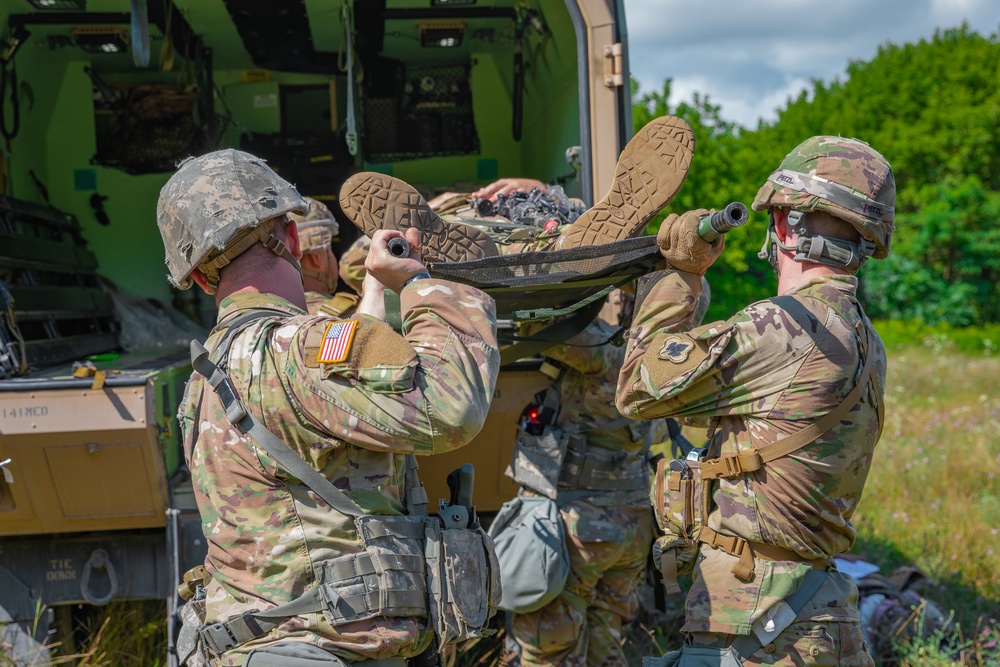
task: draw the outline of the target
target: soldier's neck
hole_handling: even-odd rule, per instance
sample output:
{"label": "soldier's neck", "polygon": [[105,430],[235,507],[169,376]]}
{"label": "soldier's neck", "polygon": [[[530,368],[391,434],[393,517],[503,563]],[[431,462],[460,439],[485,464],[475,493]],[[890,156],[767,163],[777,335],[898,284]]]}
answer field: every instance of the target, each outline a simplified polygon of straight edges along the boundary
{"label": "soldier's neck", "polygon": [[779,257],[778,295],[787,294],[801,284],[820,277],[840,275],[851,275],[848,271],[836,267],[808,262],[799,262],[794,260],[789,256]]}
{"label": "soldier's neck", "polygon": [[219,284],[216,294],[216,300],[217,304],[230,295],[238,293],[265,293],[277,296],[297,306],[303,310],[307,310],[301,276],[288,262],[281,262],[281,266],[276,266],[275,271],[262,274],[257,274],[238,278],[234,280],[227,280],[223,277]]}

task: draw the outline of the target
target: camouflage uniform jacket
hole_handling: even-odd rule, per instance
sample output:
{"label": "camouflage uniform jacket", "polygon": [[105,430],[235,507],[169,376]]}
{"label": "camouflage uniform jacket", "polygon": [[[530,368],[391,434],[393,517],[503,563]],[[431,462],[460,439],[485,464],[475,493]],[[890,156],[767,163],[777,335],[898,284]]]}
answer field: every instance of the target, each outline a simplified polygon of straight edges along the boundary
{"label": "camouflage uniform jacket", "polygon": [[339,277],[342,282],[357,293],[361,295],[363,282],[366,274],[365,263],[371,244],[370,238],[363,235],[357,239],[344,251],[339,260]]}
{"label": "camouflage uniform jacket", "polygon": [[[727,321],[719,321],[684,333],[702,285],[698,277],[684,272],[667,272],[646,277],[648,290],[637,310],[619,383],[618,404],[624,414],[640,419],[673,416],[710,416],[717,426],[709,456],[728,455],[768,444],[801,430],[838,406],[853,389],[862,370],[860,349],[865,327],[871,327],[856,299],[857,281],[854,277],[824,277],[805,281],[783,295],[752,304]],[[877,410],[868,394],[837,425],[812,443],[751,473],[714,482],[714,506],[707,523],[714,531],[795,551],[807,558],[827,557],[850,550],[856,535],[850,519],[859,503],[879,432]],[[778,601],[793,592],[810,566],[804,562],[756,560],[752,582],[743,584],[730,572],[737,558],[703,545],[687,601],[685,632],[749,633],[751,623]],[[882,340],[873,334],[877,386],[884,386],[886,359]],[[825,620],[858,620],[856,605],[848,604],[823,611]]]}
{"label": "camouflage uniform jacket", "polygon": [[[252,309],[267,308],[280,311],[254,323],[234,338],[228,358],[229,374],[244,404],[270,430],[370,514],[397,515],[404,513],[405,453],[433,454],[464,446],[483,426],[500,364],[496,347],[495,306],[491,298],[474,288],[437,280],[421,280],[405,288],[401,296],[404,335],[397,334],[382,321],[361,317],[346,361],[335,364],[318,363],[318,350],[331,319],[308,315],[285,300],[270,294],[234,294],[220,302],[220,323]],[[208,624],[253,609],[264,610],[290,601],[317,585],[316,562],[362,550],[352,518],[336,512],[227,422],[222,404],[201,375],[195,374],[189,383],[180,416],[185,449],[208,546],[206,567],[213,576],[206,593]],[[239,665],[252,648],[281,639],[311,643],[351,661],[419,654],[432,637],[424,619],[380,617],[333,628],[320,613],[293,617],[262,637],[225,653],[215,664]],[[222,331],[215,330],[205,346],[213,351]]]}

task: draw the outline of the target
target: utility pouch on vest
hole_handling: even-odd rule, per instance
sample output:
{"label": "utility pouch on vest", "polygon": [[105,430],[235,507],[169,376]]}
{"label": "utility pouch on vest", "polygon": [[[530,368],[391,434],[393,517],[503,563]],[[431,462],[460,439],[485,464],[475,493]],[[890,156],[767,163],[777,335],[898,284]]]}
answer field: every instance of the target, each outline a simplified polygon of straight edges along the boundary
{"label": "utility pouch on vest", "polygon": [[546,424],[541,435],[532,435],[523,430],[519,429],[512,462],[505,472],[507,476],[512,478],[515,482],[551,499],[556,499],[559,478],[571,434]]}
{"label": "utility pouch on vest", "polygon": [[529,613],[545,606],[563,591],[570,569],[570,565],[563,520],[556,502],[543,496],[531,496],[519,495],[503,504],[490,526],[489,532],[495,541],[503,585],[501,608],[516,613]]}
{"label": "utility pouch on vest", "polygon": [[576,433],[569,440],[558,482],[563,488],[582,489],[601,491],[628,491],[645,490],[649,488],[649,465],[645,450],[635,453],[617,452],[589,446],[585,434]]}
{"label": "utility pouch on vest", "polygon": [[[318,647],[301,642],[278,642],[250,651],[243,664],[244,667],[351,667],[351,665],[333,654]],[[405,667],[404,659],[398,659],[398,667]],[[354,663],[360,665],[366,663]]]}
{"label": "utility pouch on vest", "polygon": [[663,458],[658,463],[652,488],[652,500],[658,525],[665,535],[656,540],[654,547],[654,559],[663,576],[663,581],[668,593],[675,594],[681,592],[676,576],[692,571],[697,558],[699,546],[698,537],[707,515],[708,491],[701,477],[700,462],[693,460]]}
{"label": "utility pouch on vest", "polygon": [[395,617],[427,617],[426,588],[424,569],[423,534],[425,517],[367,515],[356,518],[355,523],[365,549],[363,553],[343,556],[319,563],[319,593],[325,604],[323,613],[332,626],[337,626],[380,616]]}
{"label": "utility pouch on vest", "polygon": [[487,624],[499,607],[501,595],[500,568],[495,554],[492,540],[481,527],[467,528],[447,528],[438,517],[426,517],[424,527],[425,540],[426,584],[429,591],[429,617],[441,646],[493,634]]}

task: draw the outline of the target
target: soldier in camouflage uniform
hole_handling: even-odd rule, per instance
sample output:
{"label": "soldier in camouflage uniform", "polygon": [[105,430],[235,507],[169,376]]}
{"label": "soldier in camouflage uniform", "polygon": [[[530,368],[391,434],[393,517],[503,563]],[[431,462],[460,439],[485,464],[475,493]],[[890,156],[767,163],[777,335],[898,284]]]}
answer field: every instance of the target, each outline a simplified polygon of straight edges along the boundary
{"label": "soldier in camouflage uniform", "polygon": [[[557,428],[579,434],[581,439],[570,439],[570,449],[596,456],[596,461],[614,461],[605,472],[609,478],[594,483],[565,473],[559,485],[559,501],[570,560],[570,573],[564,591],[554,600],[535,612],[513,615],[513,634],[521,650],[521,664],[526,667],[555,665],[624,666],[623,636],[638,612],[637,588],[643,579],[654,528],[648,500],[649,472],[646,456],[650,445],[668,440],[669,434],[665,420],[628,422],[614,405],[617,380],[626,349],[608,342],[629,318],[631,295],[615,289],[601,313],[581,334],[543,352],[548,361],[562,369],[554,388],[560,397],[560,410],[554,421]],[[695,311],[695,326],[708,309],[709,293],[706,282]],[[563,467],[596,467],[571,454]],[[527,326],[522,333],[532,334]]]}
{"label": "soldier in camouflage uniform", "polygon": [[366,274],[365,269],[365,262],[372,243],[368,236],[362,235],[354,241],[342,255],[339,267],[340,280],[346,285],[359,294],[363,293],[363,285]]}
{"label": "soldier in camouflage uniform", "polygon": [[[406,259],[392,257],[386,243],[401,233],[387,230],[375,235],[367,266],[369,274],[400,294],[404,327],[402,336],[379,320],[363,316],[346,326],[354,335],[343,339],[338,321],[307,314],[298,261],[300,240],[287,214],[307,210],[303,198],[258,158],[228,149],[184,162],[161,191],[157,215],[172,283],[183,290],[195,282],[218,300],[218,322],[205,346],[213,352],[233,320],[253,311],[259,317],[234,336],[223,362],[245,407],[284,443],[370,515],[398,516],[406,512],[404,453],[433,454],[465,445],[482,427],[499,370],[493,299],[474,288],[429,278],[420,259],[419,234],[407,235],[414,252]],[[215,623],[287,603],[318,587],[319,562],[362,550],[354,519],[332,508],[241,431],[230,425],[220,399],[198,373],[190,380],[179,415],[188,463],[208,545],[204,622]],[[279,648],[322,664],[335,664],[335,656],[352,663],[388,658],[393,666],[428,649],[434,639],[426,618],[417,614],[369,614],[354,622],[331,624],[329,614],[312,612],[287,617],[268,630],[235,638],[236,647],[209,655],[216,666],[289,664],[261,654]],[[184,664],[198,664],[198,656],[181,654]]]}
{"label": "soldier in camouflage uniform", "polygon": [[[858,303],[856,271],[869,257],[886,258],[894,229],[895,183],[889,163],[868,145],[853,139],[821,136],[808,139],[790,152],[757,194],[753,208],[771,214],[763,257],[769,258],[778,276],[778,296],[749,305],[727,321],[713,322],[685,333],[702,285],[699,278],[722,252],[722,237],[708,245],[697,236],[698,221],[707,211],[695,211],[666,218],[657,238],[671,269],[644,277],[616,399],[623,414],[639,419],[679,416],[711,417],[714,434],[699,466],[706,490],[708,516],[690,549],[682,546],[676,561],[680,572],[693,568],[694,580],[686,602],[685,632],[694,646],[721,648],[749,640],[755,651],[742,655],[748,665],[871,665],[859,624],[856,587],[850,577],[831,569],[831,557],[851,549],[856,534],[850,520],[860,500],[882,424],[882,402],[886,365],[885,348]],[[796,615],[782,602],[807,579],[823,582]]]}
{"label": "soldier in camouflage uniform", "polygon": [[338,317],[350,315],[359,300],[355,295],[345,293],[335,293],[338,281],[338,263],[332,249],[332,242],[339,232],[339,225],[327,206],[316,199],[305,197],[308,207],[305,214],[289,213],[289,219],[295,223],[298,232],[300,248],[302,255],[301,261],[303,281],[308,312],[313,315],[320,314]]}

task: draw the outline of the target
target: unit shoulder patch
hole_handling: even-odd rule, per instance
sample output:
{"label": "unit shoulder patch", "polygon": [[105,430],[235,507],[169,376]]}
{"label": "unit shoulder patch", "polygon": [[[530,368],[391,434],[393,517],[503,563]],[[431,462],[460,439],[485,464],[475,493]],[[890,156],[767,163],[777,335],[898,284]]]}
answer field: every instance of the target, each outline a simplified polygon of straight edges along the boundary
{"label": "unit shoulder patch", "polygon": [[677,364],[684,363],[689,357],[692,351],[696,347],[694,342],[689,336],[668,336],[664,341],[658,353],[658,358]]}

